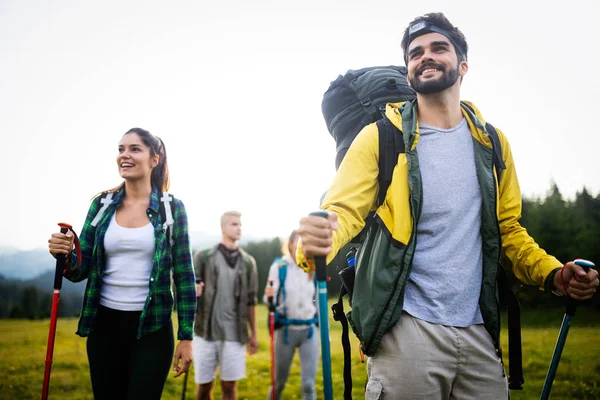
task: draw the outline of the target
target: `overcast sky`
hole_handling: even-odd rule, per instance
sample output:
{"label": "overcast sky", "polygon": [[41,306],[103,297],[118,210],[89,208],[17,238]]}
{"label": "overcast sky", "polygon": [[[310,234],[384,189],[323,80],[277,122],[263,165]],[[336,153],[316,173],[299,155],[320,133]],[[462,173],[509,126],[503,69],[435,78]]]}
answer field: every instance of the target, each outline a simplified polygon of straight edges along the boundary
{"label": "overcast sky", "polygon": [[404,28],[417,15],[440,10],[465,33],[470,47],[469,71],[462,84],[462,99],[474,101],[486,118],[505,133],[511,144],[523,193],[528,196],[544,196],[553,179],[568,199],[585,186],[594,196],[600,192],[599,131],[596,117],[600,112],[600,57],[596,47],[600,1],[567,1],[551,5],[546,1],[326,1],[158,1],[0,0],[0,133],[4,150],[0,162],[4,190],[0,197],[1,245],[25,249],[43,247],[59,221],[67,221],[80,231],[92,196],[121,182],[116,165],[117,145],[123,133],[136,125],[149,130],[165,140],[172,180],[171,192],[185,202],[192,231],[219,233],[219,215],[228,208],[242,211],[244,233],[256,237],[286,236],[303,215],[315,209],[334,176],[335,145],[326,128],[320,109],[322,96],[332,80],[349,69],[403,63],[399,42]]}

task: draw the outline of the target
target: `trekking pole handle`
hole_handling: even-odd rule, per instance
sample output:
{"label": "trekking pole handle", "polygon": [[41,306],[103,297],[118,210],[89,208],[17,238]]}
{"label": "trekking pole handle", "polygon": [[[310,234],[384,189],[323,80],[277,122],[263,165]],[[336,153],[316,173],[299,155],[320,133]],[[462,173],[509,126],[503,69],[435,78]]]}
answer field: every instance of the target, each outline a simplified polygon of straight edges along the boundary
{"label": "trekking pole handle", "polygon": [[596,265],[592,262],[587,260],[581,259],[575,259],[573,262],[577,265],[582,267],[585,271],[586,273],[588,272],[590,268],[594,267]]}
{"label": "trekking pole handle", "polygon": [[[315,261],[316,277],[317,281],[326,281],[327,278],[326,273],[326,256],[314,256]],[[323,218],[328,218],[328,213],[325,211],[316,211],[309,214],[312,216],[319,216]]]}
{"label": "trekking pole handle", "polygon": [[[269,310],[272,311],[273,311],[273,296],[269,296],[267,297],[269,305]],[[269,279],[268,282],[269,286],[272,287],[273,287],[274,283],[274,281],[273,279]]]}
{"label": "trekking pole handle", "polygon": [[[58,254],[56,258],[56,264],[54,282],[54,286],[53,286],[55,290],[60,290],[62,287],[62,278],[66,263],[66,254]],[[72,226],[66,223],[58,223],[61,233],[65,234],[72,229]]]}
{"label": "trekking pole handle", "polygon": [[[575,313],[578,302],[574,299],[570,297],[567,299],[566,314],[572,316],[575,314]],[[586,273],[588,272],[590,268],[594,267],[596,265],[592,262],[587,260],[581,259],[575,259],[573,262],[577,265],[582,267]]]}

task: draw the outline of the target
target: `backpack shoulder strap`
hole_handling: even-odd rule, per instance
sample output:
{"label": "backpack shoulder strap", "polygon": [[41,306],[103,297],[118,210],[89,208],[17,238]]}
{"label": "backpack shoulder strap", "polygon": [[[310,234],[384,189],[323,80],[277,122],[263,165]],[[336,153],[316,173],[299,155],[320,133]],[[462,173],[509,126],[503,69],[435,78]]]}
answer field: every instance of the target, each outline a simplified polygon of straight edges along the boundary
{"label": "backpack shoulder strap", "polygon": [[524,381],[522,362],[522,349],[521,330],[520,307],[519,301],[517,296],[510,284],[508,274],[504,267],[501,263],[498,268],[497,283],[498,281],[498,290],[500,298],[500,303],[507,306],[508,338],[509,375],[508,377],[509,389],[514,390],[522,390]]}
{"label": "backpack shoulder strap", "polygon": [[493,162],[496,172],[498,183],[500,182],[502,171],[506,169],[506,166],[503,160],[501,146],[498,134],[496,130],[492,124],[486,122],[486,129],[489,136],[492,142],[493,148]]}
{"label": "backpack shoulder strap", "polygon": [[379,138],[379,173],[378,177],[379,187],[379,191],[377,201],[377,206],[381,205],[385,199],[386,194],[392,179],[393,171],[397,163],[398,155],[405,152],[405,146],[402,133],[385,115],[377,121],[377,125]]}
{"label": "backpack shoulder strap", "polygon": [[159,211],[163,225],[163,230],[166,234],[169,240],[169,243],[171,247],[174,245],[173,232],[174,218],[173,220],[172,208],[173,196],[167,192],[159,192]]}
{"label": "backpack shoulder strap", "polygon": [[[506,166],[503,160],[502,154],[502,150],[498,134],[496,130],[493,125],[488,122],[486,122],[485,128],[492,142],[493,152],[493,164],[496,170],[497,180],[499,185],[502,171],[506,169]],[[460,103],[469,110],[475,115],[474,109],[468,104],[464,102]]]}
{"label": "backpack shoulder strap", "polygon": [[[287,263],[281,258],[277,258],[278,266],[278,280],[279,278],[278,292],[276,298],[276,306],[279,305],[279,300],[280,294],[283,298],[283,303],[285,304],[286,293],[285,292],[285,282],[287,274]],[[284,306],[284,315],[285,317],[286,311]]]}
{"label": "backpack shoulder strap", "polygon": [[334,303],[331,307],[334,320],[340,322],[342,326],[342,332],[341,339],[343,351],[343,369],[344,391],[344,400],[352,400],[352,390],[353,386],[351,365],[352,367],[351,356],[351,349],[350,345],[348,321],[344,310],[343,297],[347,292],[342,284],[337,303]]}
{"label": "backpack shoulder strap", "polygon": [[92,221],[91,224],[92,227],[96,227],[105,212],[113,201],[112,199],[114,194],[113,192],[107,192],[102,195],[100,201],[102,205],[102,206],[98,211],[96,215]]}
{"label": "backpack shoulder strap", "polygon": [[279,275],[280,285],[284,283],[287,275],[287,263],[282,259],[280,259],[279,264]]}

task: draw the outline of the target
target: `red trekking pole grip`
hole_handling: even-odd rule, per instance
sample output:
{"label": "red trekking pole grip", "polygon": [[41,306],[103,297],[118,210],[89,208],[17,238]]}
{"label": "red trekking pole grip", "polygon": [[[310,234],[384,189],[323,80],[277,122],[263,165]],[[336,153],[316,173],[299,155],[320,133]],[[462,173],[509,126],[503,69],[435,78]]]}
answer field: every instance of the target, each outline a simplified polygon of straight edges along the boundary
{"label": "red trekking pole grip", "polygon": [[[54,284],[54,289],[60,290],[62,286],[62,277],[66,271],[66,256],[70,257],[70,253],[69,255],[59,255],[56,257],[57,261]],[[70,230],[74,236],[74,248],[78,262],[78,266],[81,266],[82,258],[81,247],[79,239],[77,235],[70,224],[62,222],[58,223],[61,233],[66,233]]]}

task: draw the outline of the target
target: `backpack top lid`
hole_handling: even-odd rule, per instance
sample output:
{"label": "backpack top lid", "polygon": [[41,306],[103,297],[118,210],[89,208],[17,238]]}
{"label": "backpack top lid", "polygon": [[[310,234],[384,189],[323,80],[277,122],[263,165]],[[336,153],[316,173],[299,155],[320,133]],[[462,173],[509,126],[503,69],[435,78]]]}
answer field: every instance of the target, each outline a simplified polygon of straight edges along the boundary
{"label": "backpack top lid", "polygon": [[347,71],[332,82],[323,97],[321,108],[328,130],[336,142],[336,169],[338,168],[347,150],[356,136],[363,127],[378,120],[385,114],[385,104],[407,101],[414,99],[416,95],[413,89],[408,85],[406,77],[408,71],[402,66],[379,66]]}

